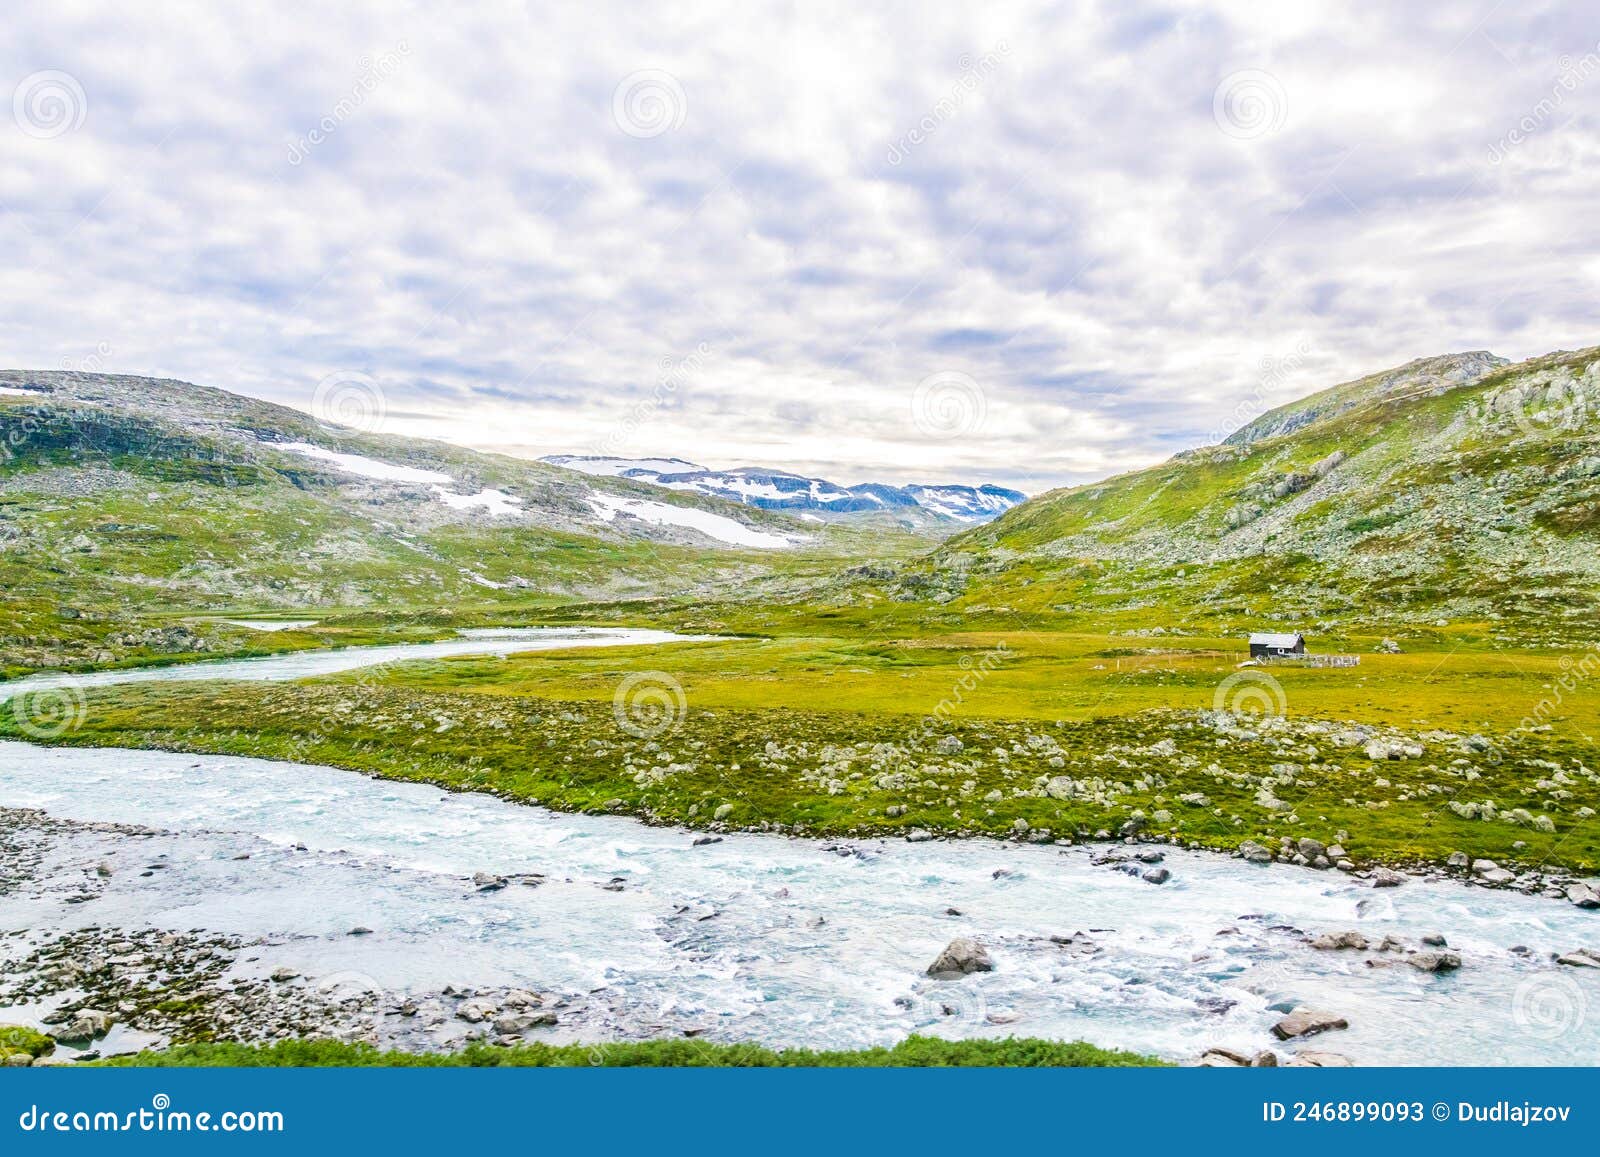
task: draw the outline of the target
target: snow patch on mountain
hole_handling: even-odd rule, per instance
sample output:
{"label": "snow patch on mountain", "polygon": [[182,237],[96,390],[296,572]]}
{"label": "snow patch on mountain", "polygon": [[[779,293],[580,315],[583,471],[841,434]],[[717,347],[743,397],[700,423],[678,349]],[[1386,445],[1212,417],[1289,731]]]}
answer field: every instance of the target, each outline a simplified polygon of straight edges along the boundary
{"label": "snow patch on mountain", "polygon": [[435,493],[451,508],[461,510],[482,509],[491,516],[521,514],[522,499],[497,489],[486,488],[473,495],[454,493],[446,490],[441,486],[434,486]]}
{"label": "snow patch on mountain", "polygon": [[679,507],[653,501],[594,492],[586,497],[602,522],[613,522],[619,513],[656,525],[669,525],[693,530],[726,544],[764,549],[783,549],[797,544],[798,538],[758,531],[729,518],[707,511]]}
{"label": "snow patch on mountain", "polygon": [[468,511],[481,509],[490,516],[521,515],[522,499],[497,489],[485,488],[474,494],[459,493],[449,488],[456,485],[456,480],[449,474],[389,463],[361,455],[333,451],[310,442],[273,443],[278,448],[327,462],[345,472],[361,477],[382,481],[429,484],[436,496],[452,509]]}
{"label": "snow patch on mountain", "polygon": [[388,463],[360,455],[333,451],[310,442],[273,443],[274,447],[331,463],[345,472],[372,479],[388,481],[443,484],[454,484],[454,479],[448,474]]}

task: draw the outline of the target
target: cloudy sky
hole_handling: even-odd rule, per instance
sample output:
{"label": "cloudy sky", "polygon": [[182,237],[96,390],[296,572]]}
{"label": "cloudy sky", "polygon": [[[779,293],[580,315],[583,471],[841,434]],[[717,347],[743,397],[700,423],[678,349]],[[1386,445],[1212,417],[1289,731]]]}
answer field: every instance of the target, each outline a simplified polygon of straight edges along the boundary
{"label": "cloudy sky", "polygon": [[1596,343],[1600,224],[1594,175],[1600,156],[1600,16],[1591,5],[1483,0],[1422,5],[1124,4],[533,3],[305,5],[52,3],[8,5],[0,43],[0,286],[0,364],[179,377],[338,414],[384,429],[522,453],[672,454],[717,466],[758,463],[855,480],[996,481],[1035,491],[1148,463],[1226,432],[1274,403],[1419,356],[1482,347],[1515,358]]}

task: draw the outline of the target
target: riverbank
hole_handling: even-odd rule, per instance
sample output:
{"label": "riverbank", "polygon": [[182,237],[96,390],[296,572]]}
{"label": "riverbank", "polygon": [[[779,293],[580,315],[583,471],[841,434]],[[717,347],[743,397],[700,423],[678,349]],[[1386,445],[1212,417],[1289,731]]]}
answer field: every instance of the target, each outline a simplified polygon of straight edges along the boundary
{"label": "riverbank", "polygon": [[[1385,869],[1454,877],[1600,907],[1590,879],[1600,862],[1600,776],[1586,764],[1587,746],[1561,731],[1529,729],[1489,735],[1221,711],[1156,710],[1089,720],[909,717],[877,712],[692,709],[678,699],[660,719],[641,726],[611,702],[424,691],[366,680],[351,684],[124,685],[91,690],[73,727],[52,738],[56,743],[239,755],[322,764],[574,812],[616,814],[718,834],[739,830],[817,837],[988,838],[1070,846],[1130,838],[1278,860],[1367,878]],[[0,736],[30,737],[0,712]]]}
{"label": "riverbank", "polygon": [[[1600,1042],[1583,1018],[1548,1024],[1549,1010],[1579,1007],[1592,983],[1593,914],[1513,892],[1424,879],[1382,889],[1352,874],[1255,863],[1150,843],[1108,849],[977,840],[810,840],[641,825],[625,816],[567,814],[329,768],[233,757],[6,745],[0,752],[0,800],[30,805],[0,844],[13,864],[0,891],[0,1002],[33,1026],[88,1035],[83,1053],[146,1047],[124,1032],[155,1033],[161,1040],[269,1043],[315,1035],[405,1052],[452,1053],[469,1046],[679,1039],[830,1051],[887,1048],[907,1038],[1083,1040],[1180,1063],[1442,1064],[1471,1052],[1519,1064],[1567,1063]],[[1321,1035],[1299,1037],[1291,1013],[1320,1010]]]}

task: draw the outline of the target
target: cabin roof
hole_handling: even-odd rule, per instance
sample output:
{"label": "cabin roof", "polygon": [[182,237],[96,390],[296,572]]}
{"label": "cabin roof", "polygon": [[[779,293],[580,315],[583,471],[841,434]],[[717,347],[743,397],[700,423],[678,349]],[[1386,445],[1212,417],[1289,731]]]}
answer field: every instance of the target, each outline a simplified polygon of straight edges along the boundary
{"label": "cabin roof", "polygon": [[1279,648],[1292,648],[1303,643],[1303,635],[1298,633],[1283,633],[1257,632],[1251,634],[1249,638],[1249,644],[1253,646],[1263,646]]}

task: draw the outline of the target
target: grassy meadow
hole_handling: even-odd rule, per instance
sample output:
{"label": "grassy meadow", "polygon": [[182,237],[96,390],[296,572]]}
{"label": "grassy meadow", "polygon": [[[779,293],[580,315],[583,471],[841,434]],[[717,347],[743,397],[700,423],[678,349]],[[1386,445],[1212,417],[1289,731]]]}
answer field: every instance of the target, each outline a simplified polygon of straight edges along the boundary
{"label": "grassy meadow", "polygon": [[[649,647],[607,648],[397,664],[299,684],[145,685],[95,689],[79,723],[60,742],[228,753],[321,763],[570,810],[629,813],[653,822],[829,835],[937,833],[1056,841],[1108,839],[1134,830],[1216,849],[1303,836],[1345,845],[1353,864],[1440,862],[1453,852],[1588,874],[1600,866],[1600,783],[1589,724],[1600,704],[1592,657],[1541,650],[1515,652],[1431,637],[1403,654],[1364,654],[1355,668],[1245,667],[1242,639],[1027,631],[905,634],[816,633],[809,632]],[[0,734],[20,734],[13,720],[0,716]]]}

